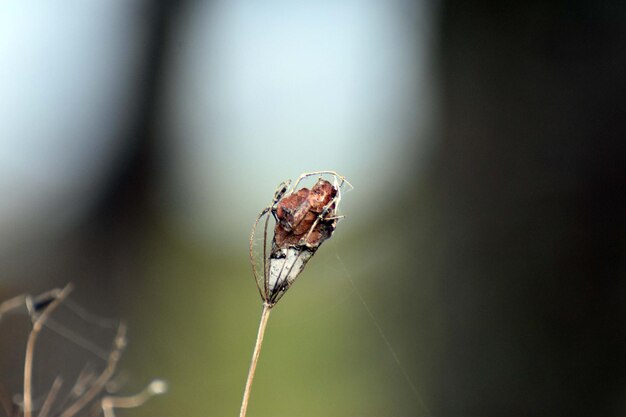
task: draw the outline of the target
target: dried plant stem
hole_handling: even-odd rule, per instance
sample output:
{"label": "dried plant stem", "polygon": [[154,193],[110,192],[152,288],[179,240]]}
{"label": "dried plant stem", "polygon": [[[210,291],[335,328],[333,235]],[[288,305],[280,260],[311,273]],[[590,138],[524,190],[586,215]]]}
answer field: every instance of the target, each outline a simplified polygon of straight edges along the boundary
{"label": "dried plant stem", "polygon": [[248,374],[242,401],[240,413],[240,417],[245,417],[250,396],[251,388],[263,341],[265,331],[271,310],[271,306],[264,302],[256,341]]}
{"label": "dried plant stem", "polygon": [[62,378],[57,376],[53,382],[53,384],[45,400],[39,413],[38,417],[47,417],[52,408],[53,402],[54,402],[59,391],[62,385]]}
{"label": "dried plant stem", "polygon": [[129,396],[121,397],[105,396],[101,401],[101,406],[105,417],[115,417],[114,408],[134,408],[142,405],[152,397],[158,395],[165,393],[167,390],[167,383],[161,380],[154,380],[141,392],[137,394]]}
{"label": "dried plant stem", "polygon": [[[23,390],[24,402],[24,417],[32,417],[32,375],[34,351],[37,338],[50,314],[58,307],[72,290],[72,285],[69,284],[57,294],[55,299],[46,308],[43,312],[34,319],[32,328],[27,341],[25,362],[24,363],[24,386]],[[31,304],[28,309],[31,310]],[[31,314],[35,312],[33,310]]]}
{"label": "dried plant stem", "polygon": [[95,379],[93,383],[76,401],[60,414],[60,417],[72,417],[76,414],[99,394],[103,391],[106,384],[112,377],[116,369],[118,363],[121,358],[122,352],[126,345],[126,325],[120,322],[113,344],[106,367],[99,376]]}

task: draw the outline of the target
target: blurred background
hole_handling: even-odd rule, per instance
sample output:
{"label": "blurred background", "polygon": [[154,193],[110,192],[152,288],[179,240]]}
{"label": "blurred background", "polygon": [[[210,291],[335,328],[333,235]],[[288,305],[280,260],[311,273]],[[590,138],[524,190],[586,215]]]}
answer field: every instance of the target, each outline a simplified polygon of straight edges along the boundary
{"label": "blurred background", "polygon": [[[130,342],[121,367],[127,373],[127,392],[136,392],[154,376],[170,382],[170,393],[122,416],[237,416],[261,308],[248,261],[248,237],[253,221],[281,181],[311,170],[331,169],[345,175],[356,187],[342,198],[343,220],[272,314],[252,393],[249,416],[626,416],[626,282],[626,8],[622,1],[561,1],[501,2],[369,0],[323,1],[49,0],[44,2],[4,0],[0,10],[0,300],[74,283],[73,300],[102,316],[127,319]],[[0,322],[0,380],[9,393],[20,392],[27,317],[14,316]],[[50,374],[65,372],[54,355],[73,343],[43,338],[39,350],[35,395],[47,393]]]}

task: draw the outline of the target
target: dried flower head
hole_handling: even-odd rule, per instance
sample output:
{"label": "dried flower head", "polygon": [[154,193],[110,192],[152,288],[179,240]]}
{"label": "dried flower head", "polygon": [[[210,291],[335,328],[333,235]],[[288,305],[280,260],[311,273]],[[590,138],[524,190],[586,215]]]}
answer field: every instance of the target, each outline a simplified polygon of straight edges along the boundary
{"label": "dried flower head", "polygon": [[[336,213],[341,197],[341,188],[345,183],[352,187],[345,178],[332,171],[319,171],[302,174],[288,192],[290,181],[283,182],[276,191],[272,203],[261,212],[254,224],[250,241],[250,257],[258,288],[264,303],[272,307],[290,287],[323,242],[331,237],[340,218]],[[253,245],[258,223],[265,217],[263,237],[263,276],[259,276]],[[300,182],[310,176],[319,176],[318,181],[310,189],[306,188],[296,189]],[[270,212],[275,221],[274,233],[268,255],[268,232]],[[332,177],[332,183],[322,177],[325,175]]]}

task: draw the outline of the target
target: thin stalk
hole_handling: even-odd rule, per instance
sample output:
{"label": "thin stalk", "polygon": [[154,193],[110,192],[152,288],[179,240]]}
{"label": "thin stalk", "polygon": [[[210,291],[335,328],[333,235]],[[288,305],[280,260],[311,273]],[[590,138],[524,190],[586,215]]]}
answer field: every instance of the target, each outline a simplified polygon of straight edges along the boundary
{"label": "thin stalk", "polygon": [[53,301],[38,316],[32,315],[37,313],[32,308],[32,300],[28,299],[27,304],[32,318],[34,318],[33,325],[28,338],[26,348],[24,366],[24,378],[23,397],[24,417],[32,417],[33,406],[32,401],[32,376],[34,356],[34,351],[37,338],[50,314],[59,306],[72,290],[72,285],[68,284],[58,293]]}
{"label": "thin stalk", "polygon": [[263,339],[271,308],[268,304],[264,303],[255,345],[249,370],[246,383],[241,406],[240,417],[245,417],[250,396],[251,388],[262,345]]}

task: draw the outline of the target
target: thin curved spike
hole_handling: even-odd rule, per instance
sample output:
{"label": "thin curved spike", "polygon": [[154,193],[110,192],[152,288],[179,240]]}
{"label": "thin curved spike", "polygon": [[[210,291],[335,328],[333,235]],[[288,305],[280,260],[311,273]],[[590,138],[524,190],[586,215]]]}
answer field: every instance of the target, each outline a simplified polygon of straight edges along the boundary
{"label": "thin curved spike", "polygon": [[252,267],[256,285],[262,300],[267,301],[268,295],[268,271],[269,267],[267,263],[267,234],[269,219],[269,214],[266,218],[266,221],[264,226],[263,249],[263,270],[264,274],[263,279],[263,289],[260,284],[261,280],[258,273],[256,262],[254,258],[254,252],[253,245],[257,226],[262,217],[272,211],[288,190],[291,180],[287,180],[280,183],[275,192],[270,206],[264,208],[255,221],[251,233],[249,245],[249,256]]}
{"label": "thin curved spike", "polygon": [[296,181],[291,189],[291,193],[295,192],[298,185],[303,179],[310,176],[319,175],[331,175],[335,178],[335,182],[339,178],[342,182],[335,188],[339,189],[345,183],[349,185],[351,189],[354,189],[353,185],[343,176],[339,175],[337,172],[328,170],[324,170],[320,171],[317,171],[306,173],[301,174]]}
{"label": "thin curved spike", "polygon": [[260,294],[263,300],[265,299],[262,288],[259,283],[260,281],[254,257],[254,253],[253,244],[257,226],[262,217],[267,214],[270,208],[265,208],[257,217],[254,223],[251,234],[249,244],[249,256],[256,285]]}
{"label": "thin curved spike", "polygon": [[263,248],[263,257],[264,275],[263,279],[264,283],[264,293],[262,296],[265,302],[268,298],[269,276],[269,264],[267,254],[267,238],[268,234],[269,214],[266,218],[264,227]]}

